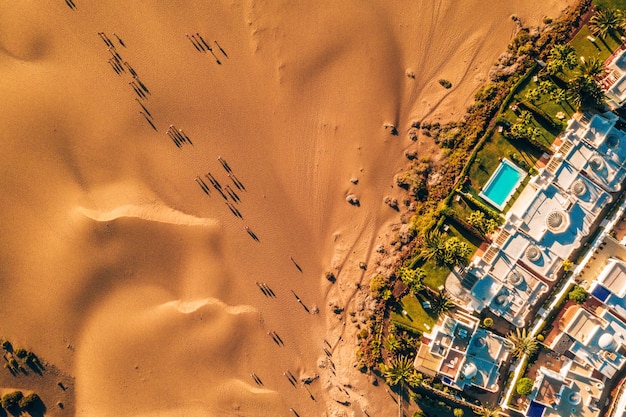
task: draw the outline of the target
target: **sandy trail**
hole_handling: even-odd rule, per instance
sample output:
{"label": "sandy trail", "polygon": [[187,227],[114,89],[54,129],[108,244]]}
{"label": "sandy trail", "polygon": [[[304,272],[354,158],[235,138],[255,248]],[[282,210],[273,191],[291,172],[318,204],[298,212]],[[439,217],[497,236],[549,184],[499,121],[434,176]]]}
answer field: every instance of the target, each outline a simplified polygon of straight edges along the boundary
{"label": "sandy trail", "polygon": [[[390,224],[399,223],[399,214],[382,202],[386,195],[402,198],[391,178],[405,166],[404,150],[415,147],[421,155],[438,155],[428,142],[413,144],[405,135],[413,120],[447,121],[460,116],[491,64],[508,43],[514,27],[510,14],[536,25],[545,14],[555,17],[570,1],[502,3],[498,1],[372,2],[347,1],[306,5],[284,1],[156,2],[128,5],[120,0],[95,3],[75,0],[75,11],[59,0],[0,4],[0,89],[3,101],[0,123],[2,206],[0,256],[3,282],[0,335],[28,347],[76,379],[76,415],[105,417],[123,415],[168,416],[289,416],[291,407],[301,416],[360,414],[363,406],[376,416],[393,415],[393,403],[352,369],[355,328],[344,318],[358,307],[353,301],[357,283],[366,284],[372,272],[359,269],[360,261],[372,265],[374,246],[385,242]],[[336,381],[352,383],[349,408],[336,404]],[[51,416],[68,414],[55,406],[59,392],[45,391],[42,395]],[[323,349],[327,339],[338,377],[331,376]],[[323,375],[307,387],[284,376],[290,371],[296,379]],[[330,302],[347,309],[341,320],[327,310]],[[339,281],[332,286],[323,275],[333,269]],[[351,192],[361,200],[357,208],[344,200]],[[449,78],[454,88],[445,91],[436,81]],[[392,135],[385,124],[397,125],[399,136]]]}

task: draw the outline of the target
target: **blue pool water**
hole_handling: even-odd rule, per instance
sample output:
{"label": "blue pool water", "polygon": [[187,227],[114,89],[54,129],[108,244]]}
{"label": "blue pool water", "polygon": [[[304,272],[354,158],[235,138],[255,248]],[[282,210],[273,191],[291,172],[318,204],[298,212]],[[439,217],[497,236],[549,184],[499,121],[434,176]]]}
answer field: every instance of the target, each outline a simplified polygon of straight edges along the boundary
{"label": "blue pool water", "polygon": [[527,411],[526,415],[529,417],[542,417],[546,408],[545,406],[534,401],[532,401]]}
{"label": "blue pool water", "polygon": [[501,163],[490,178],[480,194],[481,197],[499,209],[502,210],[515,190],[524,178],[526,173],[504,158]]}
{"label": "blue pool water", "polygon": [[592,294],[593,296],[602,302],[605,302],[608,298],[611,292],[604,287],[600,285],[598,285],[593,289]]}

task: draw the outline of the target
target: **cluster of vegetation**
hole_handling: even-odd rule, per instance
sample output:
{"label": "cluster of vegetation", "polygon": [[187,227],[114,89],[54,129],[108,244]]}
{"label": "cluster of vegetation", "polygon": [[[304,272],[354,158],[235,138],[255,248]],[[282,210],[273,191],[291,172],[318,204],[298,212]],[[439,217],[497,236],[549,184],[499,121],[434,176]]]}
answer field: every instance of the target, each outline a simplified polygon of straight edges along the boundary
{"label": "cluster of vegetation", "polygon": [[2,408],[14,415],[21,414],[23,411],[28,412],[40,407],[41,407],[42,403],[41,399],[35,392],[24,396],[21,391],[17,390],[3,395],[0,401]]}
{"label": "cluster of vegetation", "polygon": [[491,234],[496,231],[499,226],[499,222],[492,218],[487,217],[483,211],[479,210],[474,210],[467,218],[467,222],[474,228],[483,235]]}
{"label": "cluster of vegetation", "polygon": [[572,290],[568,293],[568,298],[578,304],[582,304],[583,303],[587,300],[588,296],[588,294],[583,287],[576,285],[575,285]]}
{"label": "cluster of vegetation", "polygon": [[516,385],[516,392],[520,395],[525,396],[531,393],[532,392],[533,384],[533,380],[529,378],[525,377],[520,379],[519,379]]}
{"label": "cluster of vegetation", "polygon": [[1,344],[6,361],[4,367],[10,371],[14,375],[18,373],[18,372],[27,373],[26,366],[27,366],[32,370],[39,373],[44,369],[42,364],[38,358],[34,353],[23,348],[18,348],[14,349],[10,341],[4,340]]}
{"label": "cluster of vegetation", "polygon": [[[501,71],[493,76],[491,81],[476,94],[474,102],[463,121],[444,126],[415,123],[414,126],[421,126],[423,134],[426,130],[447,153],[445,163],[437,173],[437,181],[421,191],[420,198],[411,225],[416,234],[424,235],[440,224],[449,202],[449,197],[459,179],[463,178],[467,163],[476,155],[469,150],[475,148],[480,139],[488,135],[494,118],[501,110],[501,106],[510,95],[512,88],[533,65],[536,59],[548,59],[551,50],[557,45],[564,43],[573,27],[578,23],[581,14],[587,11],[590,1],[584,1],[579,8],[571,12],[561,21],[551,23],[550,29],[538,34],[532,34],[527,30],[521,30],[512,43],[509,49],[511,56],[511,65],[517,67],[514,72]],[[527,129],[513,128],[514,134],[521,135],[520,130],[532,138],[534,132]],[[551,64],[551,72],[561,69],[557,61]],[[554,95],[563,95],[555,90]],[[556,49],[552,55],[558,54]]]}
{"label": "cluster of vegetation", "polygon": [[468,264],[469,256],[472,252],[468,244],[457,237],[447,237],[442,233],[437,230],[433,230],[428,233],[423,240],[422,249],[420,256],[424,261],[432,261],[438,266],[445,266],[451,268],[458,266],[464,267]]}
{"label": "cluster of vegetation", "polygon": [[450,89],[452,87],[452,83],[448,80],[444,79],[441,79],[438,81],[440,85],[447,89]]}
{"label": "cluster of vegetation", "polygon": [[431,172],[431,166],[429,158],[426,157],[414,162],[409,170],[396,177],[396,185],[409,191],[410,195],[418,201],[425,201],[428,196],[428,179]]}

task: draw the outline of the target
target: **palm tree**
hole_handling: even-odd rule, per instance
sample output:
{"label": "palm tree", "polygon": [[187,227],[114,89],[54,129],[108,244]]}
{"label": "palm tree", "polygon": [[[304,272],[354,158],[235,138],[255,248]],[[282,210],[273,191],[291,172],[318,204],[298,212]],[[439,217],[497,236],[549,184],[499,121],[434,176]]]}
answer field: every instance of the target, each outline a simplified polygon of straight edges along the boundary
{"label": "palm tree", "polygon": [[554,82],[550,80],[543,80],[541,81],[540,81],[537,88],[542,95],[544,94],[548,94],[555,90],[557,88],[558,88]]}
{"label": "palm tree", "polygon": [[591,76],[580,74],[570,81],[567,92],[569,101],[578,108],[589,106],[592,107],[598,107],[602,105],[604,101],[604,95],[600,87]]}
{"label": "palm tree", "polygon": [[436,294],[430,301],[432,312],[438,317],[446,313],[456,306],[447,293],[445,289]]}
{"label": "palm tree", "polygon": [[566,91],[563,89],[559,88],[554,90],[550,93],[550,98],[554,103],[559,104],[560,104],[566,100],[567,96]]}
{"label": "palm tree", "polygon": [[491,231],[488,226],[487,222],[489,219],[485,216],[484,212],[479,210],[474,210],[476,211],[471,212],[469,216],[465,220],[480,233],[484,235]]}
{"label": "palm tree", "polygon": [[526,126],[530,125],[532,120],[532,116],[531,112],[527,110],[522,110],[524,111],[521,111],[516,121],[518,123],[524,126]]}
{"label": "palm tree", "polygon": [[526,99],[533,103],[541,97],[541,93],[539,89],[540,88],[533,88],[526,93]]}
{"label": "palm tree", "polygon": [[408,385],[413,388],[415,388],[421,386],[424,378],[423,379],[423,374],[416,371],[411,373],[411,374],[407,380]]}
{"label": "palm tree", "polygon": [[531,356],[536,352],[539,347],[539,343],[535,337],[528,334],[525,328],[521,330],[517,327],[515,333],[512,332],[511,331],[507,337],[509,341],[513,344],[512,355],[517,358],[521,358],[525,355]]}
{"label": "palm tree", "polygon": [[441,263],[449,268],[453,268],[457,266],[463,268],[468,265],[469,261],[468,257],[472,251],[468,244],[455,237],[451,237],[444,242],[444,258]]}
{"label": "palm tree", "polygon": [[442,263],[445,256],[445,239],[442,233],[436,230],[433,230],[425,236],[424,244],[424,248],[422,252],[422,255],[425,260],[434,260],[438,264]]}
{"label": "palm tree", "polygon": [[584,75],[592,77],[593,79],[597,79],[604,71],[604,66],[602,62],[596,57],[590,57],[592,58],[587,58],[583,60],[578,66],[578,72],[580,75]]}
{"label": "palm tree", "polygon": [[497,407],[492,407],[487,404],[488,405],[482,405],[478,411],[477,410],[476,415],[479,417],[498,417],[499,415],[499,408]]}
{"label": "palm tree", "polygon": [[402,417],[403,413],[403,398],[404,384],[408,382],[417,372],[413,366],[411,359],[405,356],[400,356],[389,361],[391,365],[381,364],[381,369],[386,381],[389,386],[394,387],[399,385],[398,400],[398,415]]}
{"label": "palm tree", "polygon": [[390,354],[395,355],[400,350],[402,346],[400,341],[392,334],[390,334],[385,340],[384,345],[387,350]]}
{"label": "palm tree", "polygon": [[405,356],[400,356],[391,360],[389,365],[381,364],[382,373],[385,378],[387,384],[392,387],[406,383],[414,370],[413,364],[410,358]]}
{"label": "palm tree", "polygon": [[611,34],[615,31],[621,29],[622,24],[622,20],[617,12],[613,9],[607,9],[603,10],[599,10],[595,15],[590,18],[589,25],[592,34],[601,38],[606,38],[606,36]]}

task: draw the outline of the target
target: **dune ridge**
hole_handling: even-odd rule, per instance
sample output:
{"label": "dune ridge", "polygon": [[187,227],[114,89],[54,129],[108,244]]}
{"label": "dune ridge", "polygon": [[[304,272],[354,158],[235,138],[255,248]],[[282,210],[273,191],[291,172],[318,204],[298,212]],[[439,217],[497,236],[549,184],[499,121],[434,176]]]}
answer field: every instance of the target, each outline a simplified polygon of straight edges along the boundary
{"label": "dune ridge", "polygon": [[195,216],[180,212],[175,209],[167,207],[161,204],[156,203],[149,205],[139,205],[129,204],[117,207],[112,210],[104,212],[104,211],[88,209],[84,207],[76,207],[78,213],[98,222],[109,222],[117,219],[126,217],[176,225],[201,226],[215,226],[219,224],[218,219],[200,218]]}
{"label": "dune ridge", "polygon": [[181,300],[171,301],[163,304],[162,307],[167,308],[173,308],[177,311],[186,314],[192,313],[204,307],[215,306],[224,310],[229,314],[233,315],[247,313],[257,312],[258,310],[251,306],[226,306],[221,300],[205,298],[205,299],[185,301]]}

